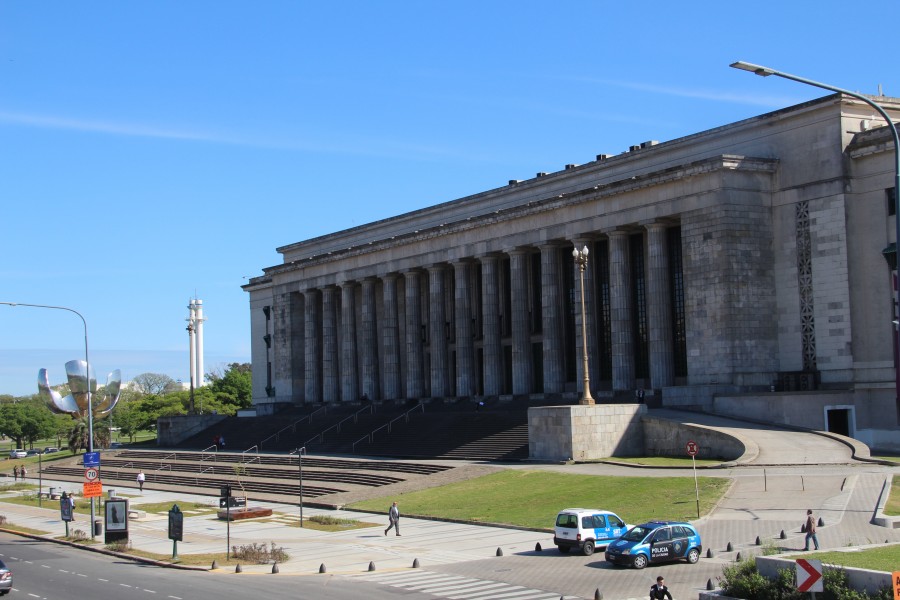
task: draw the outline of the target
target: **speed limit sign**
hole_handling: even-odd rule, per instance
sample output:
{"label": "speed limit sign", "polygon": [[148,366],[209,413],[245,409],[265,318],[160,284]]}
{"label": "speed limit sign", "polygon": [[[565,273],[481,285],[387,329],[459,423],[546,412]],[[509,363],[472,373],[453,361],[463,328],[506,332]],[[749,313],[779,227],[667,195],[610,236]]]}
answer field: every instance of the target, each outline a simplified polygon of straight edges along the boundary
{"label": "speed limit sign", "polygon": [[699,448],[698,444],[694,441],[688,441],[686,445],[686,451],[688,455],[692,456],[696,456],[698,452]]}
{"label": "speed limit sign", "polygon": [[89,468],[85,470],[85,482],[92,482],[98,480],[100,475],[99,469],[95,468]]}

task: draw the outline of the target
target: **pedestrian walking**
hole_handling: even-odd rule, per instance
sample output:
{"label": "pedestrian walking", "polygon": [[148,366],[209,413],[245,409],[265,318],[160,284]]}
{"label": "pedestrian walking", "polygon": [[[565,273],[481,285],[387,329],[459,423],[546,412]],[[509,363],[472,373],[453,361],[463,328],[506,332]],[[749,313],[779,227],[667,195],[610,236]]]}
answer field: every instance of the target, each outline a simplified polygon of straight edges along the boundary
{"label": "pedestrian walking", "polygon": [[15,465],[13,471],[14,477],[14,481],[17,482],[18,480],[19,474],[19,470],[17,465]]}
{"label": "pedestrian walking", "polygon": [[388,532],[393,528],[395,529],[397,537],[401,535],[399,531],[399,519],[400,517],[399,510],[396,500],[392,505],[389,510],[389,519],[390,523],[389,527],[385,530],[384,535],[387,536]]}
{"label": "pedestrian walking", "polygon": [[24,482],[25,479],[27,474],[27,470],[25,466],[21,465],[19,470],[21,477]]}
{"label": "pedestrian walking", "polygon": [[815,550],[819,550],[819,544],[816,533],[816,520],[811,509],[807,509],[807,518],[805,527],[806,531],[804,551],[808,551],[811,538],[814,543]]}
{"label": "pedestrian walking", "polygon": [[673,600],[672,596],[664,582],[664,578],[661,576],[656,577],[656,583],[650,589],[650,600],[664,600],[668,597],[668,600]]}
{"label": "pedestrian walking", "polygon": [[139,490],[142,492],[143,491],[143,487],[145,480],[145,475],[141,469],[138,474],[136,478],[136,480],[139,486]]}

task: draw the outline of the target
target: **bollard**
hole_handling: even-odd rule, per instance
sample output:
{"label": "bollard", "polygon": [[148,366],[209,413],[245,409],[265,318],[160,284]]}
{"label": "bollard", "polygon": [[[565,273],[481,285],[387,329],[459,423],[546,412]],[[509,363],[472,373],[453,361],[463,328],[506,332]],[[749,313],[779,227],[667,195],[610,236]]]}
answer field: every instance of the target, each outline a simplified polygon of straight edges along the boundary
{"label": "bollard", "polygon": [[420,564],[418,558],[414,559],[412,566],[412,568],[420,568]]}
{"label": "bollard", "polygon": [[738,552],[735,558],[735,562],[739,562],[743,559],[742,558],[741,552]]}
{"label": "bollard", "polygon": [[499,547],[498,547],[496,552],[496,556],[501,557],[499,556],[503,556],[503,552],[501,548]]}
{"label": "bollard", "polygon": [[733,551],[733,547],[732,542],[728,542],[726,549],[727,552],[731,552]]}
{"label": "bollard", "polygon": [[787,538],[786,534],[784,530],[781,530],[780,535],[780,539],[784,540],[785,539]]}
{"label": "bollard", "polygon": [[595,589],[594,600],[603,600],[603,596],[599,590],[599,588]]}
{"label": "bollard", "polygon": [[369,572],[374,571],[376,570],[374,562],[372,562],[370,561],[368,568],[368,570]]}
{"label": "bollard", "polygon": [[321,563],[319,569],[318,573],[322,574],[326,573],[326,568],[324,564],[325,563]]}
{"label": "bollard", "polygon": [[272,567],[271,573],[274,574],[275,574],[279,573],[279,569],[277,563],[274,563]]}
{"label": "bollard", "polygon": [[706,590],[709,591],[711,591],[716,588],[715,587],[711,579],[708,579],[706,586]]}
{"label": "bollard", "polygon": [[538,541],[535,546],[535,550],[536,552],[540,552],[542,551],[542,547],[540,543]]}
{"label": "bollard", "polygon": [[218,565],[216,560],[213,560],[212,564],[211,565],[211,570],[214,570],[218,568]]}
{"label": "bollard", "polygon": [[818,526],[820,527],[825,526],[825,523],[822,517],[821,516],[818,520]]}
{"label": "bollard", "polygon": [[235,573],[242,573],[242,568],[241,564],[237,564],[235,569]]}
{"label": "bollard", "polygon": [[759,536],[757,536],[755,540],[755,545],[760,546],[761,544],[761,540]]}
{"label": "bollard", "polygon": [[707,549],[706,557],[709,558],[713,558],[714,555],[712,550],[710,548]]}
{"label": "bollard", "polygon": [[806,527],[805,523],[801,525],[800,533],[806,533]]}

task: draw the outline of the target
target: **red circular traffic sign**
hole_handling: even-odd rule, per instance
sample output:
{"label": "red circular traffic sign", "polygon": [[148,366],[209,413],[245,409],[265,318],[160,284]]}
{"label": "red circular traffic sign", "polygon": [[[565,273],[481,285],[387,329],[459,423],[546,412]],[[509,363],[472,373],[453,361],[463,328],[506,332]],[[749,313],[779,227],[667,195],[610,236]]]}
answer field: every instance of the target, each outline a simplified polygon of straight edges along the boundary
{"label": "red circular traffic sign", "polygon": [[698,444],[694,441],[687,441],[686,448],[687,454],[691,456],[695,456],[698,452],[699,448]]}
{"label": "red circular traffic sign", "polygon": [[85,470],[85,480],[89,482],[99,479],[99,470],[95,468],[89,468]]}

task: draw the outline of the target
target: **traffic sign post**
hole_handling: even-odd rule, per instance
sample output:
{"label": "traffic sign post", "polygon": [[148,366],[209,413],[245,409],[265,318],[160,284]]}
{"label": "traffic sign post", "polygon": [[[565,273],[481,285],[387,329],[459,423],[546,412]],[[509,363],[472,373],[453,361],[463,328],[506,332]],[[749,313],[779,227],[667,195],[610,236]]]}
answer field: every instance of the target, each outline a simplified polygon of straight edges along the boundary
{"label": "traffic sign post", "polygon": [[824,591],[824,583],[822,575],[822,562],[818,560],[796,559],[796,584],[798,592],[811,592],[814,598],[814,593]]}
{"label": "traffic sign post", "polygon": [[697,519],[701,517],[700,513],[699,492],[698,478],[697,475],[695,457],[699,450],[699,446],[695,441],[691,440],[686,443],[686,453],[691,456],[695,482],[696,505],[697,511]]}

